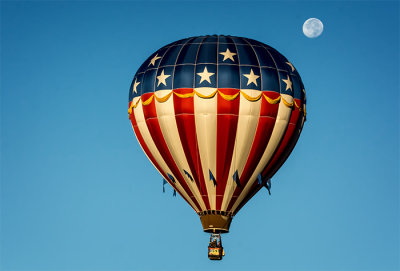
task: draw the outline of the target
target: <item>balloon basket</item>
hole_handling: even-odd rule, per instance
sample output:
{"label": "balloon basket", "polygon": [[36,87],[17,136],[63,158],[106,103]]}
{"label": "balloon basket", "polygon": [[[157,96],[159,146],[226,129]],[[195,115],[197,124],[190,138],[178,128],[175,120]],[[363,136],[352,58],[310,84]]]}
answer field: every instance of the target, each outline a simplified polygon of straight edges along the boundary
{"label": "balloon basket", "polygon": [[221,235],[219,234],[212,233],[210,236],[210,240],[208,248],[208,258],[211,260],[222,260],[223,256],[225,256],[225,253],[222,244]]}

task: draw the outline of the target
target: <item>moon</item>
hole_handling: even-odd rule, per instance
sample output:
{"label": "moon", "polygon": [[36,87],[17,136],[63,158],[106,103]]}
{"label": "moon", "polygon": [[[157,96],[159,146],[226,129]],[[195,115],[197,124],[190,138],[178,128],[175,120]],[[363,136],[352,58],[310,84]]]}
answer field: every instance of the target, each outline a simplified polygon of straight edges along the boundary
{"label": "moon", "polygon": [[303,25],[303,34],[309,38],[315,38],[321,35],[323,31],[323,25],[321,21],[319,19],[315,18],[310,18],[306,20]]}

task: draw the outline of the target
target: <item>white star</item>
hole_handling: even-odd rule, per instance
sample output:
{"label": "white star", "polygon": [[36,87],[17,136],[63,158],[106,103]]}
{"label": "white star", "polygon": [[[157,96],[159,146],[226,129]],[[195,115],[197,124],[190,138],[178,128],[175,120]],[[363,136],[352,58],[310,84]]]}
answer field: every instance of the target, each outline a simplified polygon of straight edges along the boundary
{"label": "white star", "polygon": [[288,75],[287,74],[287,79],[282,79],[282,81],[284,81],[286,85],[286,89],[284,90],[286,90],[290,89],[292,92],[292,83]]}
{"label": "white star", "polygon": [[234,56],[237,54],[235,53],[230,52],[229,48],[226,48],[228,49],[224,52],[218,53],[224,56],[223,62],[224,61],[229,58],[230,59],[234,62],[235,61],[233,57]]}
{"label": "white star", "polygon": [[286,64],[290,66],[292,70],[292,72],[296,69],[294,67],[290,62],[286,62]]}
{"label": "white star", "polygon": [[158,77],[157,75],[158,82],[157,87],[162,83],[163,84],[166,86],[166,79],[172,75],[166,75],[165,76],[164,71],[163,69],[161,73]]}
{"label": "white star", "polygon": [[250,74],[243,74],[244,76],[248,78],[248,82],[247,85],[252,84],[250,83],[254,83],[257,87],[257,81],[256,81],[260,76],[254,74],[253,70],[251,68],[251,70]]}
{"label": "white star", "polygon": [[157,53],[151,60],[148,66],[153,65],[154,66],[155,65],[155,61],[161,58],[162,57],[157,56],[159,55]]}
{"label": "white star", "polygon": [[137,82],[137,78],[135,78],[134,87],[133,85],[133,90],[136,94],[137,92],[137,88],[136,90],[137,86],[141,83],[139,82]]}
{"label": "white star", "polygon": [[197,75],[201,76],[200,83],[201,84],[205,79],[208,83],[212,84],[211,83],[210,77],[216,73],[212,73],[208,72],[207,67],[205,67],[203,72],[201,73],[197,73]]}

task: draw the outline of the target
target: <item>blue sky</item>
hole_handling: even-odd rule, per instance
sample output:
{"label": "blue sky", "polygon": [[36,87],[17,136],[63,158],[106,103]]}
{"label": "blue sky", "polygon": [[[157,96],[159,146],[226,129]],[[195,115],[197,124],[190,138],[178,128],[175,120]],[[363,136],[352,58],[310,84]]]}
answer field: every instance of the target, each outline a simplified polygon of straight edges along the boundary
{"label": "blue sky", "polygon": [[[73,1],[1,1],[1,270],[207,270],[399,270],[399,3],[395,1],[282,2],[250,1],[135,2]],[[299,141],[290,158],[272,180],[272,196],[263,190],[250,201],[233,220],[230,233],[222,236],[227,256],[220,263],[207,260],[208,234],[204,234],[198,217],[181,197],[172,197],[172,188],[162,194],[162,179],[142,152],[130,125],[127,112],[129,87],[136,70],[149,55],[164,45],[182,38],[205,34],[220,34],[242,36],[259,40],[277,49],[294,64],[302,77],[307,92],[308,118]],[[319,18],[324,24],[324,33],[316,39],[307,39],[302,32],[302,22],[311,17]]]}

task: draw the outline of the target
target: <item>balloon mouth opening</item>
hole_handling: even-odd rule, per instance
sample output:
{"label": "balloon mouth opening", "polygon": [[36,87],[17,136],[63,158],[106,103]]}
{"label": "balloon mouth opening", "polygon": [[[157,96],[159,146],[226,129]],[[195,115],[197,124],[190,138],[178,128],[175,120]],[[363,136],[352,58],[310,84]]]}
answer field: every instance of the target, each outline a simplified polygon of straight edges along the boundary
{"label": "balloon mouth opening", "polygon": [[209,233],[219,233],[217,234],[227,233],[230,231],[225,229],[219,228],[210,228],[208,229],[204,229],[204,232]]}
{"label": "balloon mouth opening", "polygon": [[232,215],[212,214],[204,214],[199,216],[203,227],[204,232],[211,233],[228,233],[232,219]]}

